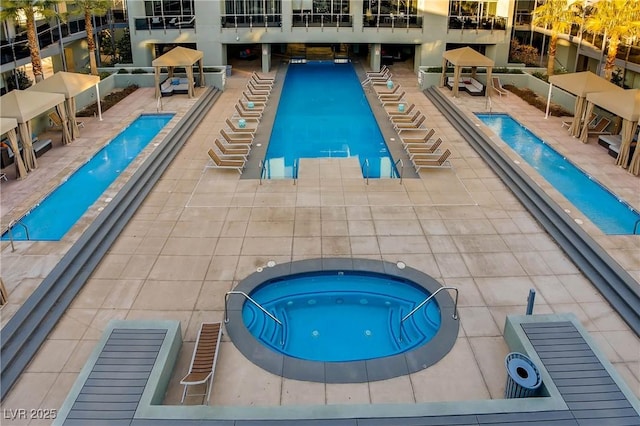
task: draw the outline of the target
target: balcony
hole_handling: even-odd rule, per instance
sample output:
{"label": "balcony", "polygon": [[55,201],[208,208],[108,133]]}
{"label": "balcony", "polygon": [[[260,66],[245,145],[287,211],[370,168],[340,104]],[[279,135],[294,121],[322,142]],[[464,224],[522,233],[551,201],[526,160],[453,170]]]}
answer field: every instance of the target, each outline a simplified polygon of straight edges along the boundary
{"label": "balcony", "polygon": [[[83,17],[66,23],[61,22],[59,26],[51,27],[49,23],[45,23],[38,26],[37,32],[38,44],[41,51],[55,44],[59,43],[61,36],[63,39],[76,35],[80,35],[84,36],[85,28],[85,23]],[[0,62],[2,65],[13,62],[16,62],[29,56],[28,42],[26,31],[19,31],[14,38],[3,40],[0,43]],[[95,17],[95,27],[96,31],[102,27],[108,25],[108,21],[107,17]]]}
{"label": "balcony", "polygon": [[159,15],[157,16],[135,17],[134,22],[135,30],[144,30],[148,31],[157,30],[164,30],[162,31],[170,30],[195,29],[196,19],[195,15]]}
{"label": "balcony", "polygon": [[368,27],[379,28],[392,28],[390,29],[399,28],[401,29],[406,28],[423,28],[423,18],[421,15],[403,14],[404,13],[397,14],[389,13],[387,14],[365,14],[363,17],[363,30]]}
{"label": "balcony", "polygon": [[274,13],[275,14],[232,14],[222,15],[221,20],[221,28],[246,28],[261,27],[265,28],[274,27],[281,27],[282,23],[282,15]]}
{"label": "balcony", "polygon": [[462,15],[458,16],[450,16],[449,18],[448,29],[475,30],[475,31],[484,30],[492,31],[497,30],[502,31],[506,30],[507,18],[496,16],[489,16],[481,18],[477,18],[476,16],[467,16]]}

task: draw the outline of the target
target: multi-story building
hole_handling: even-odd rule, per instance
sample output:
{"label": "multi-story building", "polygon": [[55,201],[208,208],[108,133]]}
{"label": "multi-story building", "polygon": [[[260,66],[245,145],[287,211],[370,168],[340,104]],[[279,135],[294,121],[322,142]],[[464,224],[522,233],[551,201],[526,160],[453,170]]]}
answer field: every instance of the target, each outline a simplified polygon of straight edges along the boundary
{"label": "multi-story building", "polygon": [[[546,50],[547,33],[531,26],[531,13],[541,0],[114,0],[114,7],[105,17],[94,17],[96,34],[106,30],[112,35],[120,28],[129,28],[133,67],[149,66],[155,57],[177,44],[204,51],[205,64],[215,66],[224,65],[235,59],[261,59],[263,72],[271,69],[274,62],[286,57],[304,56],[312,59],[317,58],[354,56],[365,58],[373,70],[386,62],[411,60],[416,71],[421,66],[440,66],[443,51],[456,47],[470,46],[493,59],[497,66],[508,66],[511,40],[537,45],[542,53]],[[38,20],[38,40],[43,58],[51,57],[54,69],[78,70],[88,63],[83,18],[79,15],[64,22],[56,18]],[[594,37],[584,40],[576,35],[582,29],[575,24],[571,34],[560,39],[556,66],[571,71],[591,70],[597,72],[602,63],[602,38]],[[30,64],[30,60],[21,22],[3,22],[0,34],[2,44],[1,71],[5,80],[12,75],[11,70]],[[640,72],[633,46],[621,45],[618,67],[628,71],[624,81],[627,86],[636,87],[636,73]],[[66,12],[66,4],[62,3],[56,6]],[[546,60],[542,54],[540,60],[542,67]]]}

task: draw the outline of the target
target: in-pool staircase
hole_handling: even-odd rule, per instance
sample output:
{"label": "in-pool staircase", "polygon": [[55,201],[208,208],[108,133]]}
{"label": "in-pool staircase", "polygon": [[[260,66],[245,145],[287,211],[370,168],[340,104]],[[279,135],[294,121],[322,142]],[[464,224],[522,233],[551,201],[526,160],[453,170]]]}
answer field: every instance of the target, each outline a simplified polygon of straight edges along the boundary
{"label": "in-pool staircase", "polygon": [[[426,305],[401,324],[401,319],[417,305],[408,301],[406,304],[388,308],[388,319],[387,324],[388,328],[389,344],[396,352],[400,353],[409,350],[426,342],[436,333],[440,325],[439,318],[440,314],[436,304],[432,303]],[[287,352],[290,337],[288,333],[290,329],[288,312],[280,303],[269,303],[262,306],[283,324],[281,325],[269,317],[252,303],[245,303],[243,317],[247,328],[257,339],[278,352]]]}

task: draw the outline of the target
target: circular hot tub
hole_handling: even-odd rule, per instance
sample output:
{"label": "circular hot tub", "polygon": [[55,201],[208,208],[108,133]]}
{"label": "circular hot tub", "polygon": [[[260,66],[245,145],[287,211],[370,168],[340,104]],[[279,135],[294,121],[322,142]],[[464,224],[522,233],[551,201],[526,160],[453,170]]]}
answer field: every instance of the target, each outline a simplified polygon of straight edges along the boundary
{"label": "circular hot tub", "polygon": [[387,379],[421,370],[438,361],[452,348],[458,333],[458,323],[453,300],[447,291],[436,291],[442,286],[432,278],[412,268],[381,261],[350,259],[320,259],[294,262],[262,269],[246,278],[228,296],[226,332],[238,349],[251,361],[270,372],[294,379],[332,383],[362,382]]}

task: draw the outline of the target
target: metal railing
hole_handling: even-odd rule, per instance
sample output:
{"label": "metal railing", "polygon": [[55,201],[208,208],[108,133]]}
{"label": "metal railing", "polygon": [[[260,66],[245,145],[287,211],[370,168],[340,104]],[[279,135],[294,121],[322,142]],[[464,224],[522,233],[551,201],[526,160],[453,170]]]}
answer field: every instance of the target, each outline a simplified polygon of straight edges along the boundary
{"label": "metal railing", "polygon": [[409,29],[410,28],[423,28],[423,16],[416,14],[405,14],[401,12],[399,13],[375,13],[369,14],[365,13],[363,16],[363,25],[362,29],[363,31],[367,28],[392,28],[390,29],[398,28],[402,29],[403,28]]}
{"label": "metal railing", "polygon": [[226,14],[221,16],[221,29],[236,28],[245,28],[262,27],[266,28],[273,27],[282,27],[282,14],[278,13],[259,13],[257,14]]}
{"label": "metal railing", "polygon": [[365,159],[365,160],[362,167],[363,167],[363,172],[367,171],[366,172],[365,179],[366,179],[366,183],[368,186],[369,182],[370,165],[368,159]]}
{"label": "metal railing", "polygon": [[402,184],[403,182],[403,177],[404,163],[402,159],[400,157],[394,164],[397,171],[397,167],[399,163],[400,167],[399,177],[400,181],[399,183]]}
{"label": "metal railing", "polygon": [[262,306],[247,294],[241,291],[228,291],[225,295],[224,316],[224,320],[225,324],[229,322],[228,313],[228,299],[230,295],[234,294],[238,294],[243,296],[243,297],[254,305],[270,318],[276,322],[283,330],[281,337],[281,346],[284,346],[284,327],[281,321],[268,311]]}
{"label": "metal railing", "polygon": [[26,240],[30,240],[28,227],[22,222],[20,221],[21,220],[11,221],[8,227],[7,232],[9,237],[12,250],[12,252],[15,252],[13,233],[13,229],[16,225],[20,225],[24,228],[26,236]]}
{"label": "metal railing", "polygon": [[402,323],[413,315],[421,308],[431,301],[440,291],[445,290],[454,290],[455,292],[454,309],[452,317],[456,321],[458,318],[457,310],[458,296],[458,289],[455,287],[444,286],[439,288],[417,306],[401,319],[400,323],[399,332],[398,336],[400,341],[402,340]]}
{"label": "metal railing", "polygon": [[258,165],[259,171],[259,184],[262,185],[262,181],[264,176],[265,168],[265,164],[263,160],[260,160]]}
{"label": "metal railing", "polygon": [[297,184],[298,174],[298,159],[296,159],[294,160],[293,169],[293,185],[295,185]]}
{"label": "metal railing", "polygon": [[633,231],[634,236],[637,233],[638,227],[640,224],[640,219],[639,219],[635,222],[634,226]]}

